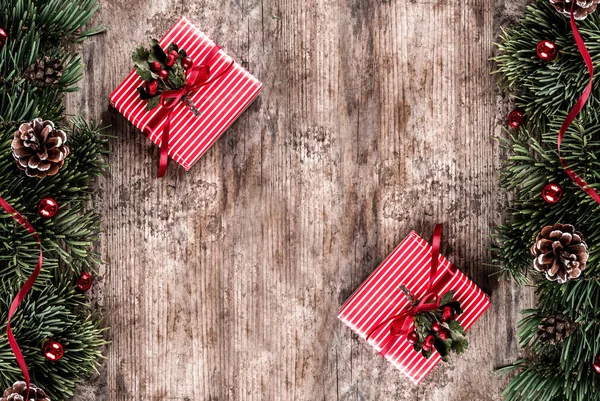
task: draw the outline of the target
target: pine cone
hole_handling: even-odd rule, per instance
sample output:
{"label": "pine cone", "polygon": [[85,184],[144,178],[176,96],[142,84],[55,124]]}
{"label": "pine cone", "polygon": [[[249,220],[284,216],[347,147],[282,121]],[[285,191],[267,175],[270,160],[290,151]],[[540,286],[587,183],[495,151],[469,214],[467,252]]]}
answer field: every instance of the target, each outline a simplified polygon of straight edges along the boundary
{"label": "pine cone", "polygon": [[564,316],[560,315],[555,315],[553,316],[543,318],[538,325],[538,329],[537,334],[540,341],[545,342],[549,342],[553,344],[560,344],[569,336],[573,333],[576,327],[573,321],[570,320]]}
{"label": "pine cone", "polygon": [[55,129],[53,123],[47,120],[43,121],[39,117],[30,123],[23,123],[15,133],[12,143],[12,153],[17,162],[17,166],[29,176],[42,178],[48,175],[56,175],[64,163],[64,159],[69,155],[69,149],[66,145],[67,136],[64,131]]}
{"label": "pine cone", "polygon": [[38,59],[35,63],[28,67],[24,73],[24,77],[35,84],[39,88],[44,88],[50,86],[57,85],[62,75],[63,66],[62,65],[62,60],[58,58],[51,58],[46,56],[41,59]]}
{"label": "pine cone", "polygon": [[580,20],[585,19],[588,15],[595,11],[600,0],[549,0],[553,5],[557,11],[569,16],[571,12],[571,7],[575,7],[573,13],[575,19]]}
{"label": "pine cone", "polygon": [[[27,384],[23,381],[16,382],[10,387],[4,391],[2,398],[0,398],[0,401],[26,401],[27,389]],[[41,388],[37,388],[34,384],[30,384],[29,399],[28,401],[50,401],[45,392]]]}
{"label": "pine cone", "polygon": [[552,226],[547,226],[542,229],[541,233],[537,235],[535,244],[531,248],[531,252],[536,258],[532,266],[538,271],[545,272],[548,279],[562,284],[571,279],[578,278],[586,267],[586,263],[589,257],[587,244],[583,240],[582,234],[576,231],[572,225],[566,224],[557,224]]}

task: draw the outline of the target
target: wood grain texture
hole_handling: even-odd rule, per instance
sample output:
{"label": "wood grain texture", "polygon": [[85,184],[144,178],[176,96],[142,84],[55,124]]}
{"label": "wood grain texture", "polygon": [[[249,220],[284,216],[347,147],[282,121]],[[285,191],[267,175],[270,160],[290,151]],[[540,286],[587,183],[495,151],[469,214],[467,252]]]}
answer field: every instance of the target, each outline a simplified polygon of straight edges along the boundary
{"label": "wood grain texture", "polygon": [[[112,124],[110,174],[98,184],[97,201],[103,215],[103,235],[99,248],[106,264],[101,267],[97,299],[110,326],[107,359],[100,375],[77,399],[114,401],[221,400],[440,400],[448,401],[497,400],[506,380],[493,375],[493,369],[517,357],[514,332],[519,310],[531,305],[532,293],[490,277],[489,228],[501,220],[506,205],[496,183],[501,156],[495,136],[501,135],[503,112],[489,60],[500,25],[520,14],[525,1],[494,0],[100,0],[102,10],[94,21],[108,25],[110,31],[83,44],[86,72],[81,91],[68,97],[68,110]],[[412,228],[428,239],[436,221],[446,223],[443,253],[489,294],[494,305],[472,329],[470,351],[449,365],[439,365],[421,386],[415,386],[335,318],[341,304]],[[151,37],[159,37],[184,14],[265,84],[260,97],[188,173],[172,163],[165,179],[154,179],[159,150],[108,104],[108,96],[131,69],[130,51]]]}

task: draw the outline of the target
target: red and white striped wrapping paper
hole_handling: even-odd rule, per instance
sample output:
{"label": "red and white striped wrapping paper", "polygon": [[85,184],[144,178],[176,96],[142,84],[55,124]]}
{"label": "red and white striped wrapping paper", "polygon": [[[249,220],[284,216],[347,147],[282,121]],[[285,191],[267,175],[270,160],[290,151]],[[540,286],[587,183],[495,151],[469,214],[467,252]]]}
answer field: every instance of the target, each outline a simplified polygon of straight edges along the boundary
{"label": "red and white striped wrapping paper", "polygon": [[[431,264],[432,247],[414,232],[411,232],[374,272],[370,275],[344,304],[337,316],[355,332],[365,339],[376,326],[387,318],[409,308],[410,304],[399,287],[403,284],[418,297],[423,296],[429,281]],[[459,301],[464,312],[457,319],[467,331],[490,305],[489,297],[445,258],[441,254],[439,258],[440,263],[433,288],[441,295],[450,290],[454,290],[454,299]],[[435,350],[429,359],[425,358],[410,345],[405,336],[401,336],[385,357],[398,369],[408,376],[414,383],[419,384],[442,358]],[[369,339],[369,343],[379,352],[391,336],[387,328],[380,329]],[[454,276],[449,273],[455,271]]]}
{"label": "red and white striped wrapping paper", "polygon": [[[218,138],[243,112],[252,102],[260,91],[262,84],[239,64],[234,63],[230,70],[213,83],[201,88],[189,96],[191,100],[202,114],[196,118],[183,101],[174,109],[173,119],[170,130],[169,155],[187,170],[193,165]],[[143,83],[134,69],[110,96],[111,104],[151,140],[160,147],[162,133],[168,113],[160,105],[149,112],[146,109],[146,101],[140,100],[137,88]],[[173,26],[160,41],[160,45],[165,48],[172,42],[183,48],[194,61],[194,66],[201,62],[216,44],[184,17]],[[211,65],[211,74],[218,74],[228,66],[232,59],[221,49]]]}

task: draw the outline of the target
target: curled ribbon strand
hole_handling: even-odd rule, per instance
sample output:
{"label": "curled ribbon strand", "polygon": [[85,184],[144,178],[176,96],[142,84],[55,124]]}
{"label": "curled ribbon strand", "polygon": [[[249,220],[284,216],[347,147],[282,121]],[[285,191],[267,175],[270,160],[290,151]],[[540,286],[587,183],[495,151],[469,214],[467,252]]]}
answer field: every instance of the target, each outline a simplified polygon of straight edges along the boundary
{"label": "curled ribbon strand", "polygon": [[161,137],[161,149],[158,174],[159,179],[165,175],[168,163],[168,156],[170,133],[170,129],[174,108],[191,93],[195,92],[202,87],[213,83],[226,74],[234,64],[233,60],[229,63],[227,67],[217,74],[211,77],[210,67],[221,48],[216,44],[205,58],[206,61],[188,70],[188,76],[186,79],[186,85],[179,89],[171,90],[163,92],[160,96],[160,105],[168,111],[167,118]]}
{"label": "curled ribbon strand", "polygon": [[418,304],[412,306],[407,310],[401,312],[386,319],[373,328],[368,334],[366,339],[367,341],[384,327],[388,327],[391,338],[385,344],[380,353],[385,356],[390,349],[395,345],[398,338],[408,333],[410,326],[414,321],[415,316],[420,313],[439,309],[441,300],[434,288],[434,282],[437,275],[439,260],[440,245],[443,226],[442,224],[437,224],[434,230],[432,242],[432,252],[429,282],[425,294],[421,299]]}
{"label": "curled ribbon strand", "polygon": [[588,183],[570,168],[567,163],[562,157],[560,153],[561,145],[563,137],[568,129],[585,105],[591,93],[594,72],[592,59],[587,49],[584,41],[578,29],[574,16],[574,11],[575,7],[571,7],[570,23],[575,41],[579,51],[585,63],[589,73],[590,79],[586,87],[577,101],[571,109],[562,124],[558,134],[558,154],[562,165],[567,175],[584,191],[593,199],[600,204],[600,194],[588,185]]}
{"label": "curled ribbon strand", "polygon": [[10,306],[8,313],[7,326],[7,335],[9,344],[16,358],[16,360],[23,374],[24,379],[27,385],[27,390],[26,399],[29,399],[30,378],[26,362],[19,346],[13,334],[10,323],[12,318],[19,306],[33,286],[42,269],[43,259],[42,245],[39,237],[32,225],[27,221],[25,217],[12,207],[7,201],[0,197],[0,206],[28,232],[31,234],[38,244],[39,250],[39,256],[37,264],[34,270],[25,283],[18,292]]}

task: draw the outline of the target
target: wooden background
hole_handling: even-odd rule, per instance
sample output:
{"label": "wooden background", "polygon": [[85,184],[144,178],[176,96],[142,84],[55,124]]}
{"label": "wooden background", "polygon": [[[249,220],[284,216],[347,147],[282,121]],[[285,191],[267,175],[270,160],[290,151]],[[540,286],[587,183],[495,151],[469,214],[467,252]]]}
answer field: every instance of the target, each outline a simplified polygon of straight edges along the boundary
{"label": "wooden background", "polygon": [[[531,305],[532,295],[513,284],[490,279],[490,227],[502,220],[505,202],[497,184],[501,155],[496,141],[508,106],[499,96],[490,60],[500,27],[521,14],[525,0],[103,0],[95,22],[108,25],[109,31],[84,43],[82,51],[87,70],[81,91],[68,97],[69,110],[112,125],[110,174],[98,184],[97,201],[104,218],[100,248],[104,261],[95,295],[110,327],[107,359],[99,375],[83,388],[77,400],[129,401],[266,400],[400,400],[481,401],[498,399],[507,379],[495,376],[493,369],[514,359],[518,353],[514,332],[519,310]],[[412,228],[429,239],[435,222],[445,222],[444,253],[491,296],[493,306],[472,329],[470,351],[449,365],[439,365],[421,386],[415,386],[335,318],[341,304]],[[159,150],[109,105],[108,96],[131,69],[131,50],[151,37],[159,38],[181,16],[187,16],[265,84],[260,97],[188,173],[172,163],[165,179],[155,179]]]}

